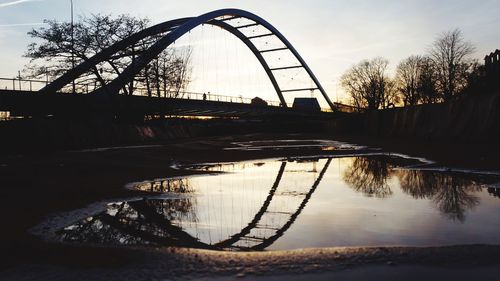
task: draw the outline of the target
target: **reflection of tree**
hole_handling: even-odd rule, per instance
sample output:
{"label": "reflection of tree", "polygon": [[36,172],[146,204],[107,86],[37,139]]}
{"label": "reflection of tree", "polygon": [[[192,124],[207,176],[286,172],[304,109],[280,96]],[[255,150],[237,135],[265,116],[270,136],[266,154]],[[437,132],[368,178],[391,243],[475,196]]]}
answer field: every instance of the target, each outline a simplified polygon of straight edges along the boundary
{"label": "reflection of tree", "polygon": [[422,198],[431,199],[441,212],[445,213],[451,220],[465,221],[465,212],[479,204],[479,197],[470,194],[481,190],[481,185],[474,180],[461,175],[417,170],[400,170],[396,173],[400,181],[401,188],[404,192],[415,198]]}
{"label": "reflection of tree", "polygon": [[181,199],[157,200],[144,200],[114,203],[108,205],[107,210],[92,217],[87,218],[71,226],[62,229],[59,234],[64,241],[111,244],[134,245],[138,244],[173,245],[180,245],[199,246],[202,244],[171,222],[180,220],[185,221],[196,221],[196,216],[193,211],[193,205],[190,198],[183,198]]}
{"label": "reflection of tree", "polygon": [[475,178],[470,175],[417,170],[398,170],[392,171],[391,167],[400,165],[397,159],[386,157],[357,157],[345,171],[343,177],[344,181],[350,185],[355,191],[360,192],[368,196],[374,196],[380,198],[384,198],[392,195],[392,191],[388,183],[388,179],[394,174],[398,177],[402,191],[417,199],[428,199],[432,201],[442,213],[446,215],[453,220],[464,221],[466,211],[473,208],[479,204],[479,198],[471,193],[481,190],[481,184],[485,179],[480,177]]}
{"label": "reflection of tree", "polygon": [[437,194],[433,197],[433,201],[443,213],[445,213],[449,218],[463,222],[465,221],[465,211],[474,208],[480,202],[478,197],[468,193],[476,191],[481,187],[470,185],[464,186],[456,185],[452,182],[444,185],[440,188]]}
{"label": "reflection of tree", "polygon": [[368,196],[374,196],[380,198],[384,198],[393,194],[387,181],[390,174],[390,168],[386,158],[356,157],[352,163],[352,165],[345,170],[343,177],[344,181],[350,185],[355,191],[360,192]]}
{"label": "reflection of tree", "polygon": [[197,221],[197,217],[195,212],[193,211],[195,203],[197,202],[193,202],[194,198],[180,198],[182,199],[166,200],[146,200],[147,204],[151,210],[160,215],[173,221],[184,221],[193,222]]}
{"label": "reflection of tree", "polygon": [[439,187],[432,173],[423,173],[419,170],[397,170],[396,174],[399,179],[401,189],[406,193],[417,199],[423,199],[432,197],[436,192]]}
{"label": "reflection of tree", "polygon": [[178,193],[192,193],[193,189],[190,185],[188,178],[179,178],[175,179],[170,179],[158,181],[149,181],[138,184],[133,188],[142,191],[161,193],[167,192]]}

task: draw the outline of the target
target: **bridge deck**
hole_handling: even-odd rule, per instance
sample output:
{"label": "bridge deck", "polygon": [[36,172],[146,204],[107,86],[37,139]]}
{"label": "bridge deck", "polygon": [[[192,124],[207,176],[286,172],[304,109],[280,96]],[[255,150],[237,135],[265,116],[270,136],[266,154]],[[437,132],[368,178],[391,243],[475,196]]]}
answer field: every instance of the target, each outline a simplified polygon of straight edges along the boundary
{"label": "bridge deck", "polygon": [[8,111],[14,116],[55,115],[70,114],[68,115],[98,113],[139,114],[153,115],[158,114],[184,116],[243,117],[261,117],[278,116],[326,118],[332,118],[334,113],[302,110],[272,106],[263,106],[241,103],[214,101],[167,98],[159,98],[143,96],[126,96],[120,95],[112,97],[77,94],[41,94],[37,92],[24,91],[0,90],[0,111]]}

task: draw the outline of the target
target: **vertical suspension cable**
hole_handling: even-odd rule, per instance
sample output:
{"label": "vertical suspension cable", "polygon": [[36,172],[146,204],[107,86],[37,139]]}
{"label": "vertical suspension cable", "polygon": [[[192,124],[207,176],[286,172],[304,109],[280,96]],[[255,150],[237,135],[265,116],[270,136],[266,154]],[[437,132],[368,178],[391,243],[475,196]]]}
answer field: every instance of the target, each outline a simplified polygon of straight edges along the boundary
{"label": "vertical suspension cable", "polygon": [[[229,93],[231,93],[231,79],[228,74],[232,72],[229,71],[229,63],[228,56],[229,58],[228,46],[227,41],[229,36],[228,32],[224,32],[224,48],[225,60],[225,64],[226,64],[224,69],[225,73],[224,77],[225,76],[223,84],[224,84],[224,90]],[[226,88],[230,87],[229,88],[229,89]]]}
{"label": "vertical suspension cable", "polygon": [[211,34],[212,42],[211,46],[212,54],[212,62],[211,64],[214,69],[213,70],[213,84],[214,84],[213,88],[213,92],[217,94],[219,94],[218,89],[218,71],[217,50],[217,34],[215,26],[211,26]]}
{"label": "vertical suspension cable", "polygon": [[[201,52],[202,70],[202,84],[201,88],[203,93],[207,92],[206,91],[206,88],[205,83],[206,85],[205,76],[205,46],[204,41],[205,33],[204,28],[205,30],[204,24],[202,24],[201,29],[201,38],[198,38],[198,46],[202,49]],[[199,40],[202,39],[201,41]]]}
{"label": "vertical suspension cable", "polygon": [[235,50],[237,62],[236,69],[237,73],[237,85],[238,83],[237,90],[236,89],[238,97],[239,95],[243,96],[243,94],[241,90],[241,76],[240,69],[242,65],[241,63],[241,59],[239,50],[239,46],[235,44]]}
{"label": "vertical suspension cable", "polygon": [[208,225],[207,225],[209,244],[211,245],[212,243],[211,230],[212,226],[211,219],[210,211],[211,213],[210,200],[211,194],[209,188],[206,188],[207,192],[206,191],[207,197],[207,213]]}

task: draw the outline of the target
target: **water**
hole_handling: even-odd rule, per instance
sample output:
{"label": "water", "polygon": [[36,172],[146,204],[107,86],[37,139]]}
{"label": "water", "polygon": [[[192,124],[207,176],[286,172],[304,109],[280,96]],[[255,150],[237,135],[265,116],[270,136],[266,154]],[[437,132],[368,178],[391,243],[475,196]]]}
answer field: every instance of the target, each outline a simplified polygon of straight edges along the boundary
{"label": "water", "polygon": [[134,245],[179,246],[223,250],[273,250],[341,246],[392,246],[401,245],[416,246],[488,243],[497,245],[500,241],[500,201],[498,189],[499,176],[418,169],[404,167],[421,167],[422,163],[415,159],[383,155],[353,157],[304,159],[276,159],[234,163],[203,165],[194,168],[214,172],[208,175],[150,181],[132,184],[132,188],[151,193],[149,198],[109,203],[104,211],[83,219],[58,231],[59,240],[68,242]]}

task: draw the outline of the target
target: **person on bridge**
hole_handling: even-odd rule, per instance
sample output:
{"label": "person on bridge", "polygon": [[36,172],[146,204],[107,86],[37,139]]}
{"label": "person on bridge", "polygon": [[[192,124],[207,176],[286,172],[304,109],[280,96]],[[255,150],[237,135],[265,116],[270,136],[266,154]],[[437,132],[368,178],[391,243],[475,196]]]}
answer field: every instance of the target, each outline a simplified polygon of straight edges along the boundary
{"label": "person on bridge", "polygon": [[205,101],[207,97],[205,92],[204,94],[203,92],[203,100]]}

